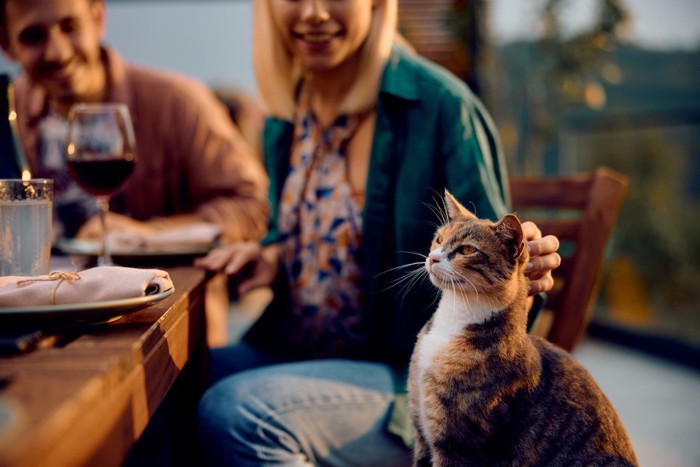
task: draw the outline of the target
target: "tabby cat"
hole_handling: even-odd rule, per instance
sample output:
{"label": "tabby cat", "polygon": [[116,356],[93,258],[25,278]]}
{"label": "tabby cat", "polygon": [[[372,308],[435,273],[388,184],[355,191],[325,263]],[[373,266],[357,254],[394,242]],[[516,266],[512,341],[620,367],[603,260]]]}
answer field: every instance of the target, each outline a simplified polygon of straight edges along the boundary
{"label": "tabby cat", "polygon": [[580,466],[637,465],[635,454],[617,413],[589,373],[568,353],[542,339],[527,334],[527,281],[524,271],[528,258],[520,222],[510,213],[497,222],[478,219],[447,191],[445,199],[449,221],[437,230],[425,266],[432,283],[442,291],[441,300],[433,316],[421,331],[412,356],[409,375],[409,403],[415,429],[414,466],[531,466],[535,465]]}

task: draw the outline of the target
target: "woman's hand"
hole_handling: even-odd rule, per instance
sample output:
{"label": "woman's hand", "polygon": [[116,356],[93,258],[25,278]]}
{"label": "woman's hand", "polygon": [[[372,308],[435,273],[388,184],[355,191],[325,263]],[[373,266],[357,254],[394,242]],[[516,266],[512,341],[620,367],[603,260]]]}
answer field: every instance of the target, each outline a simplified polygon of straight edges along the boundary
{"label": "woman's hand", "polygon": [[552,270],[556,269],[561,263],[561,258],[557,251],[559,248],[559,241],[557,237],[550,235],[543,237],[541,231],[532,221],[522,222],[522,226],[530,257],[526,269],[526,274],[530,280],[528,292],[530,296],[542,292],[546,292],[552,289],[554,282],[552,275]]}
{"label": "woman's hand", "polygon": [[277,245],[270,245],[263,247],[257,242],[243,242],[216,248],[204,256],[195,260],[195,266],[211,271],[218,272],[222,271],[230,275],[240,277],[237,289],[238,294],[242,295],[252,289],[271,285],[278,272],[279,267],[278,260],[279,254]]}

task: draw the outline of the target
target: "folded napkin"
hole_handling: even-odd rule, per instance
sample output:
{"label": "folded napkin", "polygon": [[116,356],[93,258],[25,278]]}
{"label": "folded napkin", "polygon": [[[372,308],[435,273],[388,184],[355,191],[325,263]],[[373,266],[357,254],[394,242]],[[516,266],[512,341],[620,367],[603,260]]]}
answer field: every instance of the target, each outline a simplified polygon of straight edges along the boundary
{"label": "folded napkin", "polygon": [[36,276],[8,276],[0,277],[0,307],[18,307],[74,304],[143,297],[158,294],[174,288],[172,281],[167,272],[156,269],[143,269],[114,266],[102,266],[77,272],[53,272],[48,275]]}
{"label": "folded napkin", "polygon": [[184,250],[193,248],[206,247],[214,244],[222,234],[221,229],[218,225],[207,223],[194,223],[168,228],[145,234],[145,233],[132,230],[115,230],[108,233],[107,240],[109,246],[112,251],[125,253],[143,250]]}

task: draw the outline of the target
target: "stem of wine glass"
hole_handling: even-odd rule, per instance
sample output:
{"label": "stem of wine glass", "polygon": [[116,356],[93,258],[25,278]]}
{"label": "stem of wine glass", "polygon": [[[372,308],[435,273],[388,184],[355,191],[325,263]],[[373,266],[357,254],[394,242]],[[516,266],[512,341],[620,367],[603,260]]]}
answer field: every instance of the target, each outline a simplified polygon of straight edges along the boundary
{"label": "stem of wine glass", "polygon": [[109,210],[109,204],[108,199],[99,197],[101,198],[97,198],[97,202],[99,209],[99,213],[102,230],[101,243],[101,253],[97,259],[97,266],[111,266],[114,264],[109,251],[107,239],[107,224],[106,217]]}

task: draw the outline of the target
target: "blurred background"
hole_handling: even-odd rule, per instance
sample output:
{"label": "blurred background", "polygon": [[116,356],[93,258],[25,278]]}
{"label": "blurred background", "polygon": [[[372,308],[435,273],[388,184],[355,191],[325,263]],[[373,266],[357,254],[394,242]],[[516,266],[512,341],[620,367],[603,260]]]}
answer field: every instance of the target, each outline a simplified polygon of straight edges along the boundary
{"label": "blurred background", "polygon": [[[402,0],[402,30],[419,51],[446,65],[471,85],[494,115],[504,144],[511,174],[556,175],[587,171],[604,164],[629,176],[630,186],[607,253],[601,291],[588,334],[605,337],[700,369],[700,131],[700,2],[693,0],[567,0],[520,1],[516,0],[450,0],[438,1]],[[428,3],[433,6],[433,24],[426,20]]]}
{"label": "blurred background", "polygon": [[[610,245],[600,296],[589,332],[614,338],[700,369],[700,131],[700,1],[694,0],[445,0],[400,0],[400,30],[420,52],[460,75],[485,102],[497,121],[511,174],[568,174],[606,165],[627,175],[631,184]],[[107,40],[132,61],[177,70],[196,77],[213,86],[255,95],[250,46],[252,4],[250,0],[187,1],[109,0]]]}
{"label": "blurred background", "polygon": [[[605,271],[590,333],[617,340],[700,369],[700,103],[700,1],[694,0],[443,0],[400,0],[400,30],[420,53],[445,66],[470,84],[492,113],[501,134],[511,174],[570,174],[606,165],[629,176],[630,187],[606,256]],[[174,70],[196,77],[211,86],[256,97],[251,61],[251,0],[108,0],[107,42],[117,48],[129,61]],[[0,70],[16,73],[16,68],[1,57]]]}

